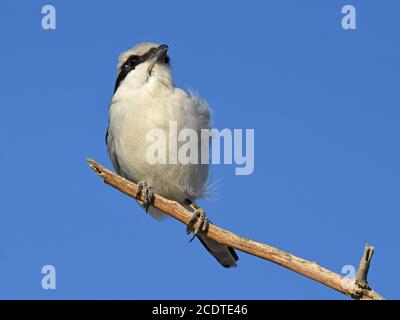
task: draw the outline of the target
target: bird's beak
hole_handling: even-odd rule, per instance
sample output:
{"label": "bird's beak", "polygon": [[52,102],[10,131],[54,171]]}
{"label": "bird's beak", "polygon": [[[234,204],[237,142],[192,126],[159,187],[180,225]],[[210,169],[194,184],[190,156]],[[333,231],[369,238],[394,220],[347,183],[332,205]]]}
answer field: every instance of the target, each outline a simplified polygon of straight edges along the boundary
{"label": "bird's beak", "polygon": [[162,62],[164,59],[166,55],[169,48],[167,45],[163,44],[154,49],[154,50],[151,54],[151,56],[147,59],[150,61],[152,61],[148,69],[148,74],[151,75],[154,67],[157,62]]}
{"label": "bird's beak", "polygon": [[164,58],[167,53],[169,48],[167,45],[163,44],[159,46],[154,50],[154,51],[151,57],[149,58],[152,60],[159,61],[163,61]]}

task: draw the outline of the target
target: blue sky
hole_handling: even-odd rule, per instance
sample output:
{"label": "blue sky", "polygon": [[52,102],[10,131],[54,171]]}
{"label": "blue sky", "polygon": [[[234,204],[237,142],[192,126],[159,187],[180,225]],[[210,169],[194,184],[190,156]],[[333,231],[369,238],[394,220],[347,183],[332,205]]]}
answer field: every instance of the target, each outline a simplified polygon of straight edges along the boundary
{"label": "blue sky", "polygon": [[[171,219],[160,223],[147,216],[132,200],[104,184],[88,168],[84,157],[91,157],[111,168],[103,138],[107,125],[107,108],[115,82],[117,55],[138,42],[151,41],[169,44],[176,84],[197,91],[211,104],[215,128],[255,128],[255,172],[249,176],[236,176],[231,165],[212,166],[213,175],[218,184],[215,201],[201,203],[214,222],[242,235],[277,247],[318,263],[339,273],[344,265],[358,265],[365,243],[372,243],[376,248],[369,277],[371,286],[387,298],[400,298],[398,273],[400,166],[400,101],[399,90],[400,58],[398,1],[294,1],[202,1],[187,3],[175,1],[91,1],[1,1],[0,33],[2,50],[0,62],[2,97],[0,101],[1,169],[0,200],[0,298],[79,299],[87,298],[158,299],[222,298],[233,299],[341,299],[345,297],[319,284],[266,261],[241,253],[238,268],[227,270],[219,266],[196,241],[190,244],[183,225]],[[49,3],[57,8],[57,30],[45,31],[41,28],[41,7]],[[351,3],[357,10],[357,30],[341,29],[341,6]],[[55,265],[57,275],[57,290],[43,290],[41,268],[47,264]]]}

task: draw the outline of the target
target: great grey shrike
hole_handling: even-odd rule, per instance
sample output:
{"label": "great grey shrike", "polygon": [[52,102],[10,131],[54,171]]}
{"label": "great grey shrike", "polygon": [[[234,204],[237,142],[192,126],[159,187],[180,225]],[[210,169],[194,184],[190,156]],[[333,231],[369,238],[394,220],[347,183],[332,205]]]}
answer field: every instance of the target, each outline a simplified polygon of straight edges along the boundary
{"label": "great grey shrike", "polygon": [[[116,172],[126,178],[138,184],[140,192],[144,195],[146,201],[138,203],[156,219],[160,219],[165,215],[150,205],[156,193],[180,203],[193,212],[193,217],[187,228],[187,233],[193,233],[192,240],[196,236],[204,246],[219,262],[224,267],[234,267],[238,258],[233,248],[222,245],[206,236],[209,223],[204,211],[195,203],[196,199],[204,197],[209,180],[209,171],[208,164],[150,164],[146,157],[146,152],[152,143],[145,138],[150,129],[162,129],[168,137],[170,121],[176,121],[179,130],[189,128],[198,132],[202,129],[209,129],[211,125],[210,112],[207,103],[197,95],[187,92],[175,86],[169,61],[168,46],[154,43],[142,43],[119,55],[118,74],[115,85],[114,92],[109,108],[109,125],[106,136],[106,141],[109,155]],[[192,228],[198,220],[197,229]]]}

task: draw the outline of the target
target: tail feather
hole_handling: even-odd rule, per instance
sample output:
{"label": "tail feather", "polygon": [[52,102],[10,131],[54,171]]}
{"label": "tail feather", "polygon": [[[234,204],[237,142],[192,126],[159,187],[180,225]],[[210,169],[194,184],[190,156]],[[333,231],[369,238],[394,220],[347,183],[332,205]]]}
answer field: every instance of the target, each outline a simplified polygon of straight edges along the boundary
{"label": "tail feather", "polygon": [[228,268],[235,267],[237,266],[236,262],[239,259],[234,249],[231,247],[226,246],[221,244],[216,241],[209,238],[203,235],[197,235],[197,237],[203,245],[210,253],[223,267]]}
{"label": "tail feather", "polygon": [[[216,241],[209,238],[204,235],[198,234],[197,237],[210,254],[225,268],[237,267],[236,261],[239,259],[234,249],[231,247],[226,246],[221,244]],[[150,206],[148,213],[153,217],[158,220],[162,220],[166,215],[162,212],[156,208]],[[143,209],[143,203],[137,200],[137,202]]]}

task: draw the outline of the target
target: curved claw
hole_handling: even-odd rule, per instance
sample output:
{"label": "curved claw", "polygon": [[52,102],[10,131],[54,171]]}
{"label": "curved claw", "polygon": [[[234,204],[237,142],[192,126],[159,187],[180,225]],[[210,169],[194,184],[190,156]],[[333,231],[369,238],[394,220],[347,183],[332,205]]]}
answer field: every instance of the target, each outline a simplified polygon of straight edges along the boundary
{"label": "curved claw", "polygon": [[151,187],[149,186],[145,192],[145,201],[143,202],[146,213],[147,213],[150,206],[153,202],[155,197],[154,198],[154,193]]}
{"label": "curved claw", "polygon": [[198,219],[200,215],[200,213],[197,209],[193,214],[193,215],[187,226],[186,231],[187,234],[191,233],[193,230],[193,228]]}
{"label": "curved claw", "polygon": [[138,185],[138,190],[136,194],[136,199],[139,200],[143,190],[145,184],[146,186],[147,184],[147,183],[143,181],[139,181],[137,185]]}
{"label": "curved claw", "polygon": [[[189,222],[186,229],[187,234],[191,233],[192,231],[192,236],[189,242],[192,242],[193,240],[199,232],[205,233],[208,229],[209,223],[208,219],[203,209],[201,208],[197,208],[194,212],[192,218]],[[198,223],[195,229],[193,229],[197,221]]]}
{"label": "curved claw", "polygon": [[155,196],[151,186],[145,181],[139,181],[138,184],[138,191],[136,195],[136,199],[140,199],[140,198],[143,192],[144,196],[143,205],[146,212],[147,213],[150,206],[154,201]]}

